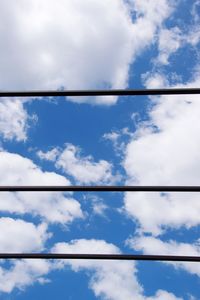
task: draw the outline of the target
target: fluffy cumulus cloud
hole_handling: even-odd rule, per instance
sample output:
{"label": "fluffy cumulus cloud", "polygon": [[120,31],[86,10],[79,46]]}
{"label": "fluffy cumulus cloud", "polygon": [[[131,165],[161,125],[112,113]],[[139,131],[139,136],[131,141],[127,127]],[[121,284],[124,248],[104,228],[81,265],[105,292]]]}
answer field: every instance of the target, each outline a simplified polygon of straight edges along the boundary
{"label": "fluffy cumulus cloud", "polygon": [[[141,124],[136,132],[134,137],[128,145],[126,149],[124,164],[128,177],[129,184],[154,185],[199,185],[198,179],[200,175],[200,160],[199,149],[200,143],[199,134],[200,130],[199,115],[200,104],[199,100],[199,96],[185,96],[165,96],[158,98],[152,100],[154,104],[149,114],[150,120],[146,123]],[[137,220],[141,230],[151,232],[154,234],[160,234],[164,228],[169,226],[175,228],[183,226],[189,227],[199,225],[199,219],[200,208],[199,199],[199,194],[163,193],[165,194],[153,193],[141,193],[133,194],[127,193],[125,197],[125,207],[129,215]],[[200,77],[197,72],[194,79],[186,85],[180,85],[178,86],[192,87],[199,86]],[[155,87],[155,82],[162,84],[165,80],[160,77],[152,78],[148,82],[148,87]]]}
{"label": "fluffy cumulus cloud", "polygon": [[[199,256],[200,254],[200,242],[198,239],[194,244],[190,243],[179,243],[175,241],[172,240],[168,241],[163,241],[157,238],[148,236],[141,236],[141,237],[130,239],[128,242],[129,246],[134,249],[138,251],[142,251],[146,254],[151,254],[174,255]],[[171,262],[167,262],[167,264],[170,264],[177,268],[183,269],[191,274],[194,274],[200,276],[200,267],[198,263],[192,263],[186,262],[188,263],[180,262],[173,263]]]}
{"label": "fluffy cumulus cloud", "polygon": [[0,218],[0,229],[1,233],[0,240],[0,253],[7,252],[22,252],[37,251],[42,249],[45,242],[50,236],[47,232],[47,227],[44,223],[37,226],[32,223],[24,221],[20,219],[15,219],[4,217]]}
{"label": "fluffy cumulus cloud", "polygon": [[[134,262],[116,261],[103,262],[101,261],[82,260],[76,261],[71,260],[67,261],[61,261],[55,264],[55,268],[63,268],[66,266],[70,266],[72,270],[76,272],[81,271],[90,271],[90,281],[89,285],[96,297],[102,297],[102,299],[117,300],[127,299],[150,300],[166,299],[169,300],[182,300],[174,295],[166,291],[160,290],[152,297],[145,297],[143,294],[143,288],[139,283],[136,276],[136,268]],[[88,240],[83,239],[71,241],[70,243],[59,243],[55,245],[52,251],[63,253],[101,253],[116,254],[120,253],[119,248],[102,240]]]}
{"label": "fluffy cumulus cloud", "polygon": [[[5,42],[1,44],[0,53],[1,70],[0,75],[0,89],[48,89],[67,88],[71,89],[100,87],[123,88],[127,86],[129,66],[139,51],[151,43],[156,30],[169,15],[171,11],[170,6],[167,0],[155,1],[128,1],[116,0],[108,1],[88,0],[83,2],[79,0],[58,1],[48,0],[41,1],[37,0],[27,2],[23,0],[17,1],[11,6],[4,0],[1,3],[0,17],[3,25],[0,30],[0,38]],[[109,102],[116,102],[115,98],[107,98],[103,101]],[[132,10],[137,15],[136,19],[132,20],[131,15]]]}
{"label": "fluffy cumulus cloud", "polygon": [[37,153],[40,158],[45,160],[54,161],[57,168],[61,168],[64,173],[73,177],[75,181],[82,184],[107,183],[112,183],[119,179],[118,176],[113,175],[112,168],[112,164],[104,160],[102,160],[95,162],[92,156],[85,156],[81,155],[81,149],[78,147],[71,144],[67,144],[63,151],[55,148],[47,152],[38,151]]}
{"label": "fluffy cumulus cloud", "polygon": [[[71,222],[76,218],[82,218],[83,214],[79,202],[74,199],[71,195],[66,195],[62,193],[25,193],[20,192],[16,193],[0,193],[0,211],[5,212],[21,214],[30,213],[28,214],[37,215],[49,222],[67,223]],[[17,154],[0,151],[0,162],[1,168],[0,177],[1,185],[69,185],[70,183],[66,178],[53,172],[44,172],[30,160]]]}

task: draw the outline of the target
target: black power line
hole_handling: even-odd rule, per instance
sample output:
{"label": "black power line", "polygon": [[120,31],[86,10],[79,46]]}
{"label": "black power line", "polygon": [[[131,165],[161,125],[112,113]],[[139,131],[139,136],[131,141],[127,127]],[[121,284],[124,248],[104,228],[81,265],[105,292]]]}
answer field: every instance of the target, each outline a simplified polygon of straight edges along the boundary
{"label": "black power line", "polygon": [[0,192],[200,192],[200,186],[0,186]]}
{"label": "black power line", "polygon": [[118,260],[147,261],[158,261],[179,262],[200,262],[200,256],[188,256],[166,255],[151,255],[129,254],[74,254],[54,253],[1,253],[0,255],[0,259],[72,259],[81,260],[79,259],[96,260]]}
{"label": "black power line", "polygon": [[73,97],[82,96],[133,96],[156,95],[171,95],[196,94],[200,94],[200,88],[164,88],[166,89],[160,88],[162,89],[127,89],[105,90],[48,90],[50,91],[43,90],[21,91],[0,91],[0,97],[47,97],[68,96],[75,96]]}

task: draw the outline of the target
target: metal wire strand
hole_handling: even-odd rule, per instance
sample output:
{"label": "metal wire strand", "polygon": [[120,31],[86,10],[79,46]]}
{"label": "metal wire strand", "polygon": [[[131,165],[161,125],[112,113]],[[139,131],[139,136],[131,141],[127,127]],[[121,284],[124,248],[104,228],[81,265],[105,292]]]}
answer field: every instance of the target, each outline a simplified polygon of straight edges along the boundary
{"label": "metal wire strand", "polygon": [[200,186],[115,186],[61,186],[13,186],[9,185],[11,186],[0,186],[0,192],[200,192]]}
{"label": "metal wire strand", "polygon": [[51,90],[47,91],[43,90],[21,91],[0,91],[0,97],[50,97],[67,96],[71,96],[75,97],[80,96],[134,96],[157,95],[179,95],[188,94],[192,95],[196,94],[200,94],[200,88],[164,88],[160,89],[126,89],[104,90]]}
{"label": "metal wire strand", "polygon": [[200,256],[194,256],[160,255],[151,255],[129,254],[74,254],[54,253],[0,253],[0,259],[65,259],[74,259],[78,260],[82,259],[93,260],[116,260],[149,261],[158,261],[179,262],[200,262]]}

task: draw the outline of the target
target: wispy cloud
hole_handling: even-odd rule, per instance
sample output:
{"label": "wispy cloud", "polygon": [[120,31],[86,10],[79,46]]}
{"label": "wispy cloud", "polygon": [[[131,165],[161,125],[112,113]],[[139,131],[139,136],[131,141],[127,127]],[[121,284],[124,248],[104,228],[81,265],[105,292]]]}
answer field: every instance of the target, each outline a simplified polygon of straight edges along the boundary
{"label": "wispy cloud", "polygon": [[83,156],[81,148],[70,143],[66,144],[64,149],[53,148],[52,150],[46,152],[38,151],[37,153],[40,158],[51,161],[55,161],[55,165],[58,169],[62,169],[65,174],[73,177],[76,182],[83,184],[92,184],[96,183],[100,184],[107,183],[105,184],[113,183],[119,180],[121,178],[117,175],[113,175],[113,168],[112,164],[105,160],[100,160],[96,162],[92,156]]}

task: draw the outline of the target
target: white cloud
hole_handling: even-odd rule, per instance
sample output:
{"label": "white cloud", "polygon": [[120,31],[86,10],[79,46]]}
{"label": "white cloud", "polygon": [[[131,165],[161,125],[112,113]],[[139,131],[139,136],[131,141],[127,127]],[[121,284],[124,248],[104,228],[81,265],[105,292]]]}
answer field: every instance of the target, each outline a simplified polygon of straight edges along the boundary
{"label": "white cloud", "polygon": [[[72,222],[76,218],[82,218],[83,214],[79,202],[72,198],[70,194],[66,195],[62,193],[39,192],[35,193],[26,193],[19,192],[15,193],[0,193],[0,210],[6,212],[22,214],[28,213],[33,215],[37,215],[49,222],[68,223]],[[0,151],[0,163],[1,167],[0,176],[1,185],[69,185],[70,183],[66,178],[53,172],[44,172],[30,160],[17,154]]]}
{"label": "white cloud", "polygon": [[22,100],[10,100],[6,98],[2,98],[0,104],[0,133],[3,137],[4,138],[9,140],[14,139],[18,141],[25,141],[27,137],[26,133],[27,133],[28,122],[30,118],[27,113],[23,106],[23,104]]}
{"label": "white cloud", "polygon": [[[125,150],[127,142],[125,142],[124,138],[129,139],[133,136],[133,134],[129,129],[128,127],[125,127],[120,130],[116,131],[112,131],[103,135],[103,139],[110,141],[113,145],[114,150],[117,156],[122,156]],[[133,113],[133,118],[137,117],[136,116],[135,117]]]}
{"label": "white cloud", "polygon": [[65,174],[72,176],[77,182],[82,184],[105,183],[112,183],[119,179],[118,176],[112,175],[112,164],[104,160],[99,160],[97,163],[92,156],[85,156],[81,155],[81,149],[78,147],[71,144],[66,144],[65,149],[63,150],[59,150],[55,148],[45,153],[45,152],[40,151],[37,153],[40,158],[52,161],[54,160],[57,168],[61,168]]}
{"label": "white cloud", "polygon": [[174,294],[170,293],[167,292],[162,290],[158,290],[155,296],[146,298],[146,299],[151,300],[164,300],[162,299],[169,300],[180,300],[183,298],[176,297]]}
{"label": "white cloud", "polygon": [[[200,158],[199,151],[200,141],[199,134],[200,130],[199,113],[200,105],[199,96],[166,96],[153,98],[154,105],[149,113],[150,121],[139,125],[140,126],[131,142],[127,146],[124,164],[128,177],[128,184],[153,185],[199,185],[198,179],[200,175]],[[127,193],[125,196],[125,208],[128,214],[138,221],[141,230],[151,232],[156,235],[161,233],[163,229],[168,227],[177,228],[183,226],[190,227],[199,225],[200,204],[199,199],[200,195],[196,193],[189,194],[171,193],[166,194],[152,193]],[[198,72],[194,79],[186,85],[176,85],[179,87],[192,87],[199,86],[200,78]],[[155,81],[148,81],[148,87],[155,87]]]}
{"label": "white cloud", "polygon": [[[158,35],[158,50],[159,54],[158,55],[154,61],[156,64],[160,64],[165,65],[169,64],[169,59],[171,55],[175,53],[181,48],[187,45],[188,45],[194,49],[198,44],[200,40],[200,30],[198,25],[194,24],[190,26],[188,26],[187,31],[183,30],[176,26],[168,29],[163,27],[159,32]],[[198,54],[198,50],[197,48],[197,52]]]}
{"label": "white cloud", "polygon": [[194,22],[197,23],[199,22],[200,18],[199,12],[200,8],[200,1],[198,0],[194,1],[194,2],[192,6],[192,10],[191,11]]}
{"label": "white cloud", "polygon": [[[158,51],[158,55],[153,61],[157,67],[160,65],[169,65],[169,60],[173,54],[174,54],[181,48],[188,46],[196,52],[197,59],[198,61],[198,45],[200,41],[199,15],[199,11],[200,1],[198,0],[190,3],[187,9],[188,9],[191,17],[189,18],[190,22],[189,24],[187,23],[177,22],[177,25],[173,27],[168,26],[168,27],[163,26],[157,33]],[[180,9],[180,6],[177,8]],[[170,62],[173,63],[173,61]]]}
{"label": "white cloud", "polygon": [[40,151],[42,150],[37,151],[37,155],[40,159],[45,160],[51,161],[55,161],[57,157],[60,153],[60,152],[57,148],[53,148],[53,149],[46,152]]}
{"label": "white cloud", "polygon": [[45,242],[51,235],[46,232],[47,228],[46,224],[41,224],[37,226],[32,223],[23,221],[23,220],[4,217],[0,218],[0,233],[1,231],[0,240],[0,253],[9,252],[27,252],[36,251],[42,249]]}
{"label": "white cloud", "polygon": [[[163,241],[157,238],[152,237],[148,237],[142,236],[143,237],[134,238],[129,240],[128,243],[130,247],[136,250],[143,251],[143,253],[147,254],[160,255],[171,255],[200,256],[200,240],[197,240],[194,244],[190,243],[179,243],[175,241],[171,240],[167,242],[168,241]],[[186,262],[187,263],[181,262],[165,262],[166,264],[170,264],[174,266],[176,268],[180,268],[192,274],[196,274],[196,275],[200,276],[200,267],[198,263]]]}
{"label": "white cloud", "polygon": [[28,286],[33,285],[33,283],[37,282],[41,284],[48,282],[48,281],[49,280],[44,277],[49,273],[51,267],[49,262],[44,260],[22,260],[14,262],[9,269],[4,268],[0,266],[0,291],[6,293],[10,293],[16,288],[22,290],[23,290]]}
{"label": "white cloud", "polygon": [[[62,87],[70,89],[102,87],[123,88],[127,87],[129,65],[142,50],[151,43],[158,28],[171,12],[168,0],[150,1],[131,1],[127,6],[126,1],[118,0],[108,0],[104,1],[92,0],[84,1],[84,6],[81,0],[60,0],[56,2],[52,0],[34,1],[17,0],[10,6],[7,1],[1,0],[0,15],[2,26],[0,32],[0,38],[5,42],[1,45],[0,58],[1,69],[0,76],[0,89],[56,89]],[[109,104],[116,102],[116,97],[106,97],[95,99],[73,99],[73,101],[84,101],[101,102]],[[137,16],[136,20],[131,19],[130,10],[136,11]]]}
{"label": "white cloud", "polygon": [[[169,82],[167,78],[161,73],[157,72],[147,72],[141,75],[143,82],[145,82],[145,86],[153,89],[154,88],[163,88],[169,86]],[[148,97],[151,99],[155,99],[156,98],[152,96]],[[158,99],[157,97],[156,99]]]}
{"label": "white cloud", "polygon": [[[163,20],[169,16],[173,11],[175,7],[175,2],[171,1],[156,0],[152,2],[151,0],[128,0],[128,1],[131,5],[130,9],[134,12],[136,13],[136,18],[137,16],[140,21],[145,15],[149,22],[150,21],[151,21],[153,26],[158,26],[162,24]],[[144,31],[146,30],[143,30],[143,34],[145,34]],[[147,33],[149,29],[150,30],[148,27]]]}
{"label": "white cloud", "polygon": [[[32,223],[19,219],[14,219],[5,217],[0,219],[0,252],[3,253],[39,252],[44,250],[46,240],[50,238],[51,234],[47,232],[47,228],[46,224],[40,224],[36,226]],[[1,261],[0,272],[0,292],[9,293],[16,288],[20,289],[24,289],[26,286],[31,285],[35,282],[41,283],[41,284],[46,282],[46,279],[44,277],[50,270],[50,263],[46,261],[38,260],[17,260],[11,260],[4,265],[5,261]]]}
{"label": "white cloud", "polygon": [[183,40],[182,34],[181,30],[177,27],[174,27],[170,29],[163,28],[159,33],[158,47],[159,53],[159,54],[156,60],[157,63],[160,63],[165,65],[169,64],[169,61],[168,60],[170,55],[175,52],[182,46]]}
{"label": "white cloud", "polygon": [[[16,0],[11,6],[6,0],[2,0],[0,4],[0,17],[2,25],[0,29],[0,39],[4,41],[1,45],[0,52],[0,90],[57,89],[61,88],[70,89],[109,88],[126,88],[128,83],[129,67],[145,48],[151,44],[154,39],[157,30],[172,11],[169,2],[165,0],[153,1],[136,1],[110,0],[101,1],[97,0],[86,0],[83,5],[82,0],[60,0],[56,2],[52,0],[33,0],[28,2],[24,0]],[[0,134],[6,139],[15,139],[20,142],[27,139],[28,115],[21,102],[7,99],[0,106]],[[111,105],[117,102],[117,96],[107,97],[67,97],[72,101]],[[137,17],[133,20],[131,16],[133,10]]]}
{"label": "white cloud", "polygon": [[[182,299],[180,298],[176,298],[173,294],[160,290],[152,297],[145,297],[143,294],[143,289],[137,280],[135,262],[117,261],[106,261],[106,262],[94,260],[69,260],[67,261],[61,261],[55,265],[55,268],[63,268],[66,266],[71,266],[72,270],[76,272],[81,271],[89,271],[90,280],[89,285],[96,297],[102,297],[103,299],[116,300],[128,299],[149,300],[160,300],[162,295],[165,299],[169,300]],[[120,250],[114,245],[101,240],[86,240],[83,239],[71,241],[70,243],[57,243],[52,250],[53,252],[64,253],[100,253],[115,254],[120,253]]]}
{"label": "white cloud", "polygon": [[92,200],[92,206],[93,212],[95,215],[104,216],[104,217],[106,216],[105,211],[106,213],[106,209],[107,211],[109,207],[100,199],[99,200],[97,196],[95,199],[95,196]]}
{"label": "white cloud", "polygon": [[[186,38],[187,38],[188,42],[193,46],[198,46],[198,45],[200,41],[200,30],[199,26],[194,26],[191,31]],[[198,49],[197,50],[198,52]]]}

